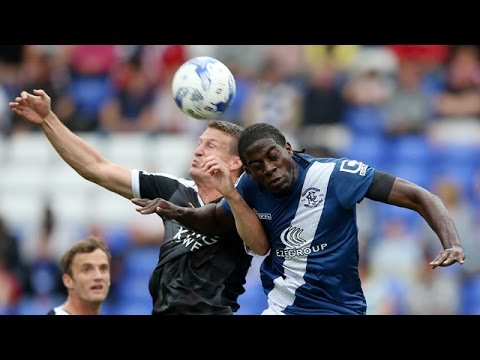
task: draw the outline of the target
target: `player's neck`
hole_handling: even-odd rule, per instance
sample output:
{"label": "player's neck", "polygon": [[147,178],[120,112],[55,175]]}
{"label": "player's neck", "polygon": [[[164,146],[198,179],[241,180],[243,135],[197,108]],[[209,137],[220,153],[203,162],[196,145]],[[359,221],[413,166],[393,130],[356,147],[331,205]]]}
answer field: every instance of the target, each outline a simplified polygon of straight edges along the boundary
{"label": "player's neck", "polygon": [[298,176],[298,163],[294,160],[296,159],[292,158],[291,164],[291,172],[292,184],[292,188],[293,188],[295,183],[296,183]]}
{"label": "player's neck", "polygon": [[206,204],[216,200],[223,196],[222,195],[222,194],[214,188],[210,187],[207,187],[199,185],[198,188],[198,193],[204,204]]}
{"label": "player's neck", "polygon": [[95,303],[87,302],[77,297],[69,296],[66,302],[62,306],[65,311],[72,315],[99,315],[100,313],[101,303]]}
{"label": "player's neck", "polygon": [[[197,184],[198,189],[198,193],[204,204],[206,204],[216,200],[224,196],[217,190],[213,187],[208,184],[198,181]],[[232,176],[232,181],[234,182],[239,178],[237,177]]]}

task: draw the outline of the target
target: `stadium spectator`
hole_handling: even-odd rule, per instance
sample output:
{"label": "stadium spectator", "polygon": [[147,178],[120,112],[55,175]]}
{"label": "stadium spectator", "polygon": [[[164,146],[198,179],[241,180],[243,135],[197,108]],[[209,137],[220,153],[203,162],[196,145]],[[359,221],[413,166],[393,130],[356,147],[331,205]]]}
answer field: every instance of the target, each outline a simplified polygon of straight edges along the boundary
{"label": "stadium spectator", "polygon": [[438,95],[435,101],[435,109],[439,117],[443,119],[467,119],[472,118],[476,119],[480,118],[480,52],[478,48],[474,46],[463,45],[454,48],[446,67],[445,88]]}
{"label": "stadium spectator", "polygon": [[17,305],[22,295],[21,279],[23,272],[23,265],[19,256],[19,251],[17,241],[15,237],[7,227],[1,216],[0,217],[0,315],[6,314]]}
{"label": "stadium spectator", "polygon": [[427,95],[421,87],[422,83],[422,74],[420,65],[414,62],[403,61],[399,63],[396,81],[396,85],[392,95],[385,104],[385,132],[387,136],[396,137],[407,135],[424,134],[431,116],[430,101]]}

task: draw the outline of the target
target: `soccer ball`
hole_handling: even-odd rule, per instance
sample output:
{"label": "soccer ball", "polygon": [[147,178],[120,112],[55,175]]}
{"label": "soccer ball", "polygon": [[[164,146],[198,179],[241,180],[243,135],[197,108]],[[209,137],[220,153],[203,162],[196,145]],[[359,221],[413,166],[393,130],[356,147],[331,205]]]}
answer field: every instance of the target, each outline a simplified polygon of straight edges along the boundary
{"label": "soccer ball", "polygon": [[234,78],[228,67],[218,60],[211,57],[196,57],[187,61],[178,68],[173,78],[172,85],[172,92],[176,103],[182,112],[196,119],[208,120],[216,118],[226,111],[232,102],[236,91],[236,87]]}

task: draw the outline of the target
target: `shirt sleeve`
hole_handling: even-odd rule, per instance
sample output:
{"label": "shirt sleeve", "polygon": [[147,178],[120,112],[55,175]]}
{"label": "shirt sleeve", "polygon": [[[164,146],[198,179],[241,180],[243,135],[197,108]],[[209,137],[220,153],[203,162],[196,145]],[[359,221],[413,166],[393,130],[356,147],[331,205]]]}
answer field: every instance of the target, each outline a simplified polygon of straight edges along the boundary
{"label": "shirt sleeve", "polygon": [[179,184],[183,179],[179,179],[175,177],[164,174],[154,173],[150,173],[140,170],[135,169],[131,171],[132,192],[135,197],[152,199],[160,197],[169,200],[171,196],[178,188]]}
{"label": "shirt sleeve", "polygon": [[362,201],[365,196],[372,181],[375,169],[359,161],[346,159],[339,159],[334,170],[334,186],[337,197],[344,208],[349,209],[354,207],[358,203]]}
{"label": "shirt sleeve", "polygon": [[133,169],[131,172],[131,177],[132,191],[134,198],[142,198],[140,190],[140,171],[136,169]]}

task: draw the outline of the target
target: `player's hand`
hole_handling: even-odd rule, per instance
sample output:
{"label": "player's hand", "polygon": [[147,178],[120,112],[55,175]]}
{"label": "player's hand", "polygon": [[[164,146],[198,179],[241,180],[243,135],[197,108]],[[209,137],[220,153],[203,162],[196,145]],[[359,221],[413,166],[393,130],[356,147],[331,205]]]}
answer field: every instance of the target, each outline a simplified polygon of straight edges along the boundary
{"label": "player's hand", "polygon": [[174,219],[181,214],[181,210],[182,208],[168,201],[161,198],[151,199],[146,199],[132,198],[131,202],[139,206],[136,211],[144,215],[156,213],[161,216],[165,218]]}
{"label": "player's hand", "polygon": [[15,98],[15,101],[9,103],[9,106],[12,110],[14,112],[28,121],[35,124],[39,125],[43,123],[45,118],[51,113],[51,100],[49,96],[42,90],[33,90],[33,95],[25,91],[21,92],[20,96]]}
{"label": "player's hand", "polygon": [[453,246],[450,248],[448,248],[442,251],[434,260],[430,262],[431,268],[436,268],[437,266],[444,267],[449,266],[457,262],[463,266],[465,258],[466,257],[461,246]]}
{"label": "player's hand", "polygon": [[213,155],[208,155],[205,159],[204,163],[202,165],[202,169],[207,172],[211,175],[211,183],[218,191],[224,195],[231,193],[234,189],[234,184],[231,178],[230,169],[228,165],[217,156]]}

